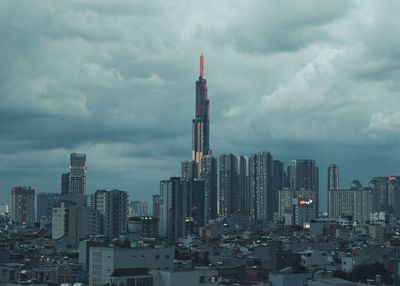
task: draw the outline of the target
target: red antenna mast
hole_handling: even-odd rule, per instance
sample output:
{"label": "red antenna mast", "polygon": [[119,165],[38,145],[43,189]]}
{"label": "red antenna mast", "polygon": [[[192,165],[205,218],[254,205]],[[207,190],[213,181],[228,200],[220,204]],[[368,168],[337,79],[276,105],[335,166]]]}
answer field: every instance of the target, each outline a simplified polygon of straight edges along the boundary
{"label": "red antenna mast", "polygon": [[204,78],[204,58],[202,54],[201,53],[200,60],[200,77]]}

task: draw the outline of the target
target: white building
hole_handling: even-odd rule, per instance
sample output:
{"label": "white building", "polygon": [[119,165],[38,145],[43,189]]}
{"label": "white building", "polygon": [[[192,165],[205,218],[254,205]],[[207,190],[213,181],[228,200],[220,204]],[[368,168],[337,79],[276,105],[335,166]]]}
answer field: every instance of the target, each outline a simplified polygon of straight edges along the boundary
{"label": "white building", "polygon": [[126,268],[138,268],[145,267],[151,270],[169,270],[173,268],[174,252],[174,248],[125,248],[103,247],[91,247],[89,251],[89,286],[99,286],[108,282],[110,277],[115,269]]}
{"label": "white building", "polygon": [[307,268],[305,269],[311,270],[316,269],[322,267],[328,267],[333,264],[333,256],[328,253],[323,251],[317,250],[307,250],[303,252],[300,252],[301,256],[301,263]]}
{"label": "white building", "polygon": [[153,280],[153,286],[175,286],[179,285],[202,286],[213,286],[218,285],[218,276],[219,274],[217,269],[210,269],[207,267],[196,267],[191,269],[179,270],[166,270],[154,271],[152,272]]}

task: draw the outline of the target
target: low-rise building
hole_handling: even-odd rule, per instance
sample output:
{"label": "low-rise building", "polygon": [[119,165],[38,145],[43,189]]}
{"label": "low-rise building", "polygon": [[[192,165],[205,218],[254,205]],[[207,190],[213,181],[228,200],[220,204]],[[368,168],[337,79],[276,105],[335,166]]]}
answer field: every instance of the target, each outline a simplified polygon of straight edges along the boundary
{"label": "low-rise building", "polygon": [[174,248],[170,247],[162,248],[129,248],[107,247],[91,247],[89,251],[89,286],[99,286],[108,282],[109,278],[116,269],[129,268],[147,268],[150,270],[169,270],[173,268],[174,252]]}

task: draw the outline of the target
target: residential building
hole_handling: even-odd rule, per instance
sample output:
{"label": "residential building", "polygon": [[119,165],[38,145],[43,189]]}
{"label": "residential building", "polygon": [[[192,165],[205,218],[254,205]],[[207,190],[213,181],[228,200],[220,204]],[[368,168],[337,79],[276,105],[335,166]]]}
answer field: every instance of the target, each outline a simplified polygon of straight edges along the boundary
{"label": "residential building", "polygon": [[339,166],[335,164],[331,164],[328,168],[328,191],[332,190],[336,190],[339,189]]}
{"label": "residential building", "polygon": [[35,222],[35,190],[30,187],[14,187],[11,191],[11,220],[15,223],[24,225],[33,226]]}
{"label": "residential building", "polygon": [[218,204],[217,171],[217,160],[213,156],[209,155],[202,156],[200,178],[204,180],[205,196],[205,214],[204,214],[206,222],[217,217]]}
{"label": "residential building", "polygon": [[332,219],[337,219],[343,216],[352,216],[354,221],[358,221],[360,223],[365,223],[370,217],[370,213],[373,212],[373,203],[374,199],[373,192],[370,188],[364,188],[353,188],[348,190],[342,189],[336,190],[332,190],[328,192],[328,201],[329,199],[328,209],[329,217]]}
{"label": "residential building", "polygon": [[109,191],[103,190],[99,190],[93,195],[93,200],[92,207],[100,212],[102,221],[101,229],[101,233],[105,235],[110,238],[120,237],[119,236],[127,231],[128,200],[128,196],[127,192],[119,190],[113,190]]}
{"label": "residential building", "polygon": [[273,158],[271,152],[260,152],[251,156],[249,162],[249,177],[250,189],[249,193],[250,197],[250,207],[249,205],[250,213],[250,218],[263,221],[271,221],[273,218],[273,203],[272,201],[273,197],[272,193],[273,169]]}
{"label": "residential building", "polygon": [[315,214],[317,218],[319,214],[319,170],[314,160],[304,159],[298,159],[296,160],[292,160],[292,164],[289,167],[288,176],[289,174],[289,181],[290,189],[297,190],[306,190],[315,192],[314,196],[315,202]]}
{"label": "residential building", "polygon": [[316,218],[315,215],[315,192],[308,190],[298,190],[284,189],[279,191],[279,201],[278,216],[280,220],[284,221],[285,224],[289,225],[294,224],[298,225],[303,226],[304,223],[309,222]]}
{"label": "residential building", "polygon": [[175,235],[176,223],[176,196],[182,186],[180,177],[172,177],[168,180],[164,180],[160,181],[160,202],[159,231],[159,235],[162,237],[168,238],[169,240],[174,241],[177,239]]}

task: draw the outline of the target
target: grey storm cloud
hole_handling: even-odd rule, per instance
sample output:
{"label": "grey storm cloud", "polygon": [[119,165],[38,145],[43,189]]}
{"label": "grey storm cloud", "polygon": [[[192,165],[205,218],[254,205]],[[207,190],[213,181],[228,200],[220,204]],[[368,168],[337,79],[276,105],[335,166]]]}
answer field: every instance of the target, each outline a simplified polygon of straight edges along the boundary
{"label": "grey storm cloud", "polygon": [[0,134],[0,185],[3,195],[0,199],[7,200],[10,188],[16,185],[31,185],[39,191],[59,191],[60,174],[68,169],[69,152],[87,152],[89,169],[88,185],[90,191],[100,188],[119,188],[128,190],[132,198],[149,199],[151,193],[157,193],[159,180],[179,173],[180,161],[189,158],[191,151],[191,121],[194,111],[194,82],[197,76],[198,54],[205,53],[211,110],[211,145],[216,155],[226,151],[247,154],[263,150],[271,150],[276,158],[286,161],[300,157],[315,158],[321,168],[321,183],[325,180],[323,171],[332,161],[341,165],[343,186],[354,177],[366,181],[370,176],[400,173],[396,163],[400,158],[396,148],[400,141],[399,83],[400,59],[400,24],[397,20],[400,4],[395,1],[205,1],[110,1],[79,0],[60,2],[50,1],[30,2],[21,0],[0,2]]}

